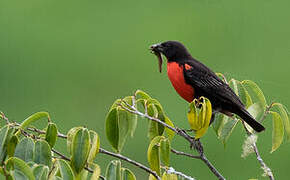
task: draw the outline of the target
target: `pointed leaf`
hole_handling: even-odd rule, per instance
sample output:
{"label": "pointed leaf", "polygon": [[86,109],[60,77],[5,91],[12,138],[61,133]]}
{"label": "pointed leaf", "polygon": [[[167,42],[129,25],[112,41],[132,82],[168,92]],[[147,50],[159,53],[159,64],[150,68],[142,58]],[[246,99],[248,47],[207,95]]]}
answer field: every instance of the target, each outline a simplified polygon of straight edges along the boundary
{"label": "pointed leaf", "polygon": [[232,132],[238,121],[237,119],[230,119],[224,126],[222,130],[220,138],[224,145],[225,146],[228,139]]}
{"label": "pointed leaf", "polygon": [[[172,140],[175,134],[175,132],[165,127],[165,131],[170,141]],[[165,123],[170,126],[174,128],[175,128],[175,127],[171,120],[166,116],[165,117]]]}
{"label": "pointed leaf", "polygon": [[84,169],[79,173],[75,176],[75,179],[77,180],[86,180],[88,176],[88,171]]}
{"label": "pointed leaf", "polygon": [[15,151],[14,156],[19,158],[26,162],[33,161],[34,149],[34,143],[32,139],[30,138],[25,137],[23,138],[22,138],[20,142],[17,145]]}
{"label": "pointed leaf", "polygon": [[248,80],[245,80],[241,82],[246,89],[251,92],[257,97],[259,101],[258,102],[260,103],[264,110],[265,110],[267,102],[266,104],[266,100],[262,91],[257,84],[252,81]]}
{"label": "pointed leaf", "polygon": [[[164,122],[165,122],[165,118],[164,114],[162,110],[162,107],[157,104],[159,103],[153,104],[155,103],[152,103],[147,106],[148,111],[148,115],[152,117],[156,118]],[[154,137],[162,135],[164,131],[164,126],[154,121],[149,121],[148,136],[151,141]]]}
{"label": "pointed leaf", "polygon": [[67,134],[67,149],[70,154],[71,154],[72,150],[71,152],[72,146],[72,144],[71,146],[74,137],[76,133],[79,129],[82,129],[82,127],[75,127],[71,129],[70,129],[68,133]]}
{"label": "pointed leaf", "polygon": [[[34,122],[44,117],[48,117],[46,118],[50,119],[48,112],[38,112],[34,114],[25,119],[21,124],[19,128],[22,129],[24,129]],[[17,130],[19,131],[16,133],[17,137],[20,133],[20,130]]]}
{"label": "pointed leaf", "polygon": [[34,167],[33,168],[32,170],[34,175],[37,180],[47,180],[48,178],[49,169],[48,166],[40,165],[38,165]]}
{"label": "pointed leaf", "polygon": [[165,171],[162,176],[162,180],[178,180],[178,178],[176,174],[167,174]]}
{"label": "pointed leaf", "polygon": [[136,178],[132,171],[130,171],[130,170],[126,168],[122,168],[122,180],[136,180]]}
{"label": "pointed leaf", "polygon": [[88,162],[88,163],[92,163],[99,151],[100,147],[100,139],[97,133],[93,131],[89,131],[90,135],[91,143],[91,148],[89,153]]}
{"label": "pointed leaf", "polygon": [[195,104],[196,102],[195,100],[191,102],[189,106],[189,110],[187,114],[188,121],[190,125],[192,130],[196,130],[200,129],[200,126],[198,122],[198,114],[197,109]]}
{"label": "pointed leaf", "polygon": [[118,160],[115,160],[111,161],[107,167],[106,174],[106,180],[121,180],[121,162]]}
{"label": "pointed leaf", "polygon": [[108,140],[114,149],[117,150],[118,148],[119,136],[119,132],[118,119],[117,108],[114,108],[110,110],[106,118],[106,135]]}
{"label": "pointed leaf", "polygon": [[200,111],[198,116],[199,116],[200,129],[196,130],[195,133],[195,139],[199,139],[200,138],[206,133],[209,126],[212,114],[212,109],[210,101],[206,98],[203,98],[202,96],[203,101],[201,111]]}
{"label": "pointed leaf", "polygon": [[91,180],[99,180],[99,179],[101,172],[101,168],[96,164],[92,164],[91,167],[93,169],[93,173],[90,179]]}
{"label": "pointed leaf", "polygon": [[160,143],[160,151],[161,159],[164,165],[168,167],[169,166],[170,158],[170,149],[171,149],[169,140],[166,138],[167,139],[162,139]]}
{"label": "pointed leaf", "polygon": [[[133,137],[135,131],[137,126],[137,115],[129,112],[127,112],[128,120],[128,130],[131,137]],[[129,104],[133,106],[133,99],[136,97],[132,96],[128,96],[123,99],[123,100]],[[136,105],[135,103],[135,107],[136,109]]]}
{"label": "pointed leaf", "polygon": [[158,144],[160,143],[161,139],[165,139],[164,138],[163,136],[156,136],[150,143],[148,148],[147,155],[148,162],[150,166],[150,168],[154,171],[159,175],[160,175],[160,156]]}
{"label": "pointed leaf", "polygon": [[42,164],[48,166],[50,168],[52,164],[52,160],[51,149],[49,145],[46,141],[42,140],[37,140],[34,147],[34,162],[38,164]]}
{"label": "pointed leaf", "polygon": [[15,169],[16,170],[11,170],[10,173],[12,175],[11,179],[14,180],[29,180],[29,178],[23,173],[19,170]]}
{"label": "pointed leaf", "polygon": [[78,174],[82,171],[85,166],[89,154],[90,146],[89,132],[88,131],[86,128],[78,129],[73,139],[72,144],[71,163],[72,167],[77,174]]}
{"label": "pointed leaf", "polygon": [[57,138],[58,132],[56,124],[52,123],[49,123],[46,131],[45,140],[47,141],[51,148],[55,145]]}
{"label": "pointed leaf", "polygon": [[276,106],[278,109],[280,115],[283,121],[284,127],[287,134],[287,140],[290,141],[290,124],[288,114],[286,108],[280,103],[274,103],[273,106]]}
{"label": "pointed leaf", "polygon": [[151,99],[151,98],[148,94],[141,90],[137,90],[135,93],[135,95],[137,98],[138,99],[143,99],[148,100],[146,99]]}
{"label": "pointed leaf", "polygon": [[16,147],[19,141],[17,136],[13,135],[12,136],[9,141],[7,147],[7,153],[9,157],[10,157],[14,156],[15,150]]}
{"label": "pointed leaf", "polygon": [[120,107],[117,108],[118,129],[119,133],[118,137],[118,145],[117,152],[121,152],[122,149],[130,132],[129,131],[129,121],[130,121],[128,116],[128,112],[123,109]]}
{"label": "pointed leaf", "polygon": [[58,165],[62,179],[65,180],[74,180],[75,178],[72,170],[69,164],[64,160],[60,159],[59,161],[58,159]]}
{"label": "pointed leaf", "polygon": [[247,111],[255,118],[261,113],[263,112],[263,108],[257,103],[256,103],[252,104],[252,105],[248,107]]}
{"label": "pointed leaf", "polygon": [[281,144],[283,140],[284,132],[283,122],[280,115],[276,112],[274,112],[270,111],[270,112],[272,116],[273,125],[272,138],[272,148],[271,153],[278,149],[278,148]]}
{"label": "pointed leaf", "polygon": [[16,171],[21,172],[21,176],[19,177],[23,177],[24,174],[24,177],[30,180],[35,180],[35,178],[33,174],[32,169],[22,160],[16,157],[12,157],[8,159],[5,164],[7,165],[7,169],[10,170],[12,170],[12,165],[14,168],[14,170],[18,170]]}
{"label": "pointed leaf", "polygon": [[6,125],[0,129],[0,163],[2,163],[2,160],[3,162],[7,154],[7,142],[9,139],[9,132],[10,126]]}
{"label": "pointed leaf", "polygon": [[222,130],[224,126],[229,119],[229,117],[223,114],[219,113],[215,115],[217,116],[216,117],[212,124],[212,126],[218,138],[220,138]]}

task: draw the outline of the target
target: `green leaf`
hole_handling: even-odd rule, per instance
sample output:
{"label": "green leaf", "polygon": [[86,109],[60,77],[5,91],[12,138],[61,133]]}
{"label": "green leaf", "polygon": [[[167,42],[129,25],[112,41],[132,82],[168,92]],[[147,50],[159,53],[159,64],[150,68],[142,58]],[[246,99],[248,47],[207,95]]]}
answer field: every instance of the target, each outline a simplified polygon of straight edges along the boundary
{"label": "green leaf", "polygon": [[10,172],[11,176],[12,174],[12,179],[15,180],[29,180],[22,172],[16,169],[11,171]]}
{"label": "green leaf", "polygon": [[[172,140],[175,134],[175,132],[166,127],[165,126],[165,131],[170,141]],[[174,128],[175,128],[175,127],[171,120],[166,116],[165,117],[165,123],[170,126]]]}
{"label": "green leaf", "polygon": [[115,108],[111,109],[107,116],[106,121],[106,132],[107,138],[114,149],[118,152],[120,152],[122,149],[129,133],[130,133],[129,128],[129,123],[131,116],[129,116],[127,111],[126,111],[120,107]]}
{"label": "green leaf", "polygon": [[285,130],[287,134],[287,140],[290,141],[290,124],[288,114],[286,108],[280,103],[274,103],[273,106],[276,106],[278,109],[280,115],[283,121],[283,123]]}
{"label": "green leaf", "polygon": [[49,145],[46,141],[42,140],[37,140],[34,147],[34,162],[38,164],[42,164],[47,166],[51,169],[52,161],[51,149]]}
{"label": "green leaf", "polygon": [[255,118],[261,113],[263,112],[263,108],[257,103],[256,103],[252,104],[252,105],[248,107],[247,111]]}
{"label": "green leaf", "polygon": [[32,170],[34,175],[37,180],[47,180],[48,178],[49,169],[48,166],[40,165],[38,165],[34,167],[33,168]]}
{"label": "green leaf", "polygon": [[75,176],[75,179],[78,180],[86,180],[88,176],[88,171],[84,169],[80,172],[80,173]]}
{"label": "green leaf", "polygon": [[12,157],[14,155],[15,151],[15,149],[19,141],[17,136],[13,135],[12,136],[9,141],[7,147],[7,153],[9,157]]}
{"label": "green leaf", "polygon": [[92,164],[90,165],[93,170],[93,173],[90,179],[91,180],[99,180],[99,179],[101,172],[101,168],[96,164]]}
{"label": "green leaf", "polygon": [[56,124],[52,123],[49,123],[47,127],[47,128],[45,136],[45,140],[47,141],[51,148],[55,145],[57,138],[58,132]]}
{"label": "green leaf", "polygon": [[[137,126],[137,115],[129,112],[127,112],[128,120],[128,130],[131,137],[133,137],[135,131]],[[133,106],[133,98],[136,98],[133,96],[128,96],[123,99],[126,103],[127,103]],[[136,109],[136,105],[135,103],[135,107]]]}
{"label": "green leaf", "polygon": [[229,82],[229,86],[232,88],[235,93],[235,94],[239,96],[238,83],[240,82],[234,79],[231,79]]}
{"label": "green leaf", "polygon": [[112,105],[110,109],[110,111],[113,109],[118,107],[120,103],[121,105],[122,101],[121,99],[117,99]]}
{"label": "green leaf", "polygon": [[88,163],[92,163],[99,151],[100,147],[100,139],[97,133],[93,131],[89,131],[91,143],[91,146],[88,158]]}
{"label": "green leaf", "polygon": [[[154,99],[151,99],[151,100],[147,102],[147,108],[149,117],[150,116],[158,119],[162,121],[163,122],[165,122],[166,118],[165,113],[164,115],[163,109],[158,101]],[[148,136],[151,141],[155,136],[160,136],[164,133],[165,127],[157,122],[149,120]]]}
{"label": "green leaf", "polygon": [[278,148],[281,144],[283,140],[284,132],[283,122],[280,115],[276,112],[270,111],[271,116],[272,114],[273,123],[272,140],[272,148],[271,153],[278,149]]}
{"label": "green leaf", "polygon": [[220,138],[222,130],[224,126],[229,119],[229,117],[221,113],[219,113],[214,116],[216,116],[214,122],[213,120],[212,126],[218,138]]}
{"label": "green leaf", "polygon": [[7,155],[7,146],[10,139],[11,138],[14,131],[15,130],[8,125],[6,125],[0,129],[0,162],[4,161]]}
{"label": "green leaf", "polygon": [[235,119],[230,119],[224,126],[221,132],[221,134],[220,138],[224,145],[225,146],[227,141],[233,130],[239,120]]}
{"label": "green leaf", "polygon": [[107,115],[106,120],[106,135],[108,140],[114,149],[117,150],[118,148],[119,138],[119,134],[118,119],[117,108],[112,108]]}
{"label": "green leaf", "polygon": [[[31,180],[35,180],[35,178],[33,174],[32,169],[22,160],[16,157],[12,157],[8,159],[5,163],[7,165],[7,169],[10,170],[12,170],[12,167],[14,167],[14,172],[11,174],[15,174],[15,169],[17,174],[16,176],[18,177],[19,174],[19,177],[23,177],[23,176],[28,179]],[[20,173],[17,172],[22,172]]]}
{"label": "green leaf", "polygon": [[264,111],[266,109],[266,105],[267,105],[265,97],[262,91],[257,84],[252,81],[248,80],[245,80],[241,82],[244,87],[250,92],[257,97],[258,101],[261,105]]}
{"label": "green leaf", "polygon": [[[25,119],[21,124],[19,128],[22,129],[24,129],[34,122],[44,117],[48,117],[46,118],[50,119],[50,117],[48,113],[49,112],[38,112],[34,114]],[[18,130],[16,134],[18,136],[20,134],[20,130]]]}
{"label": "green leaf", "polygon": [[19,158],[26,162],[33,161],[34,151],[34,143],[32,139],[30,138],[25,137],[23,138],[22,138],[20,142],[17,145],[15,151],[14,156]]}
{"label": "green leaf", "polygon": [[170,162],[170,151],[171,149],[169,140],[166,138],[167,139],[162,139],[160,143],[160,151],[161,159],[164,165],[168,167]]}
{"label": "green leaf", "polygon": [[71,154],[72,150],[71,152],[72,147],[71,145],[74,137],[76,133],[78,130],[84,128],[82,127],[75,127],[71,129],[70,129],[68,133],[67,134],[67,149],[70,154]]}
{"label": "green leaf", "polygon": [[135,95],[137,98],[138,99],[143,99],[148,100],[146,99],[151,99],[151,98],[148,94],[141,90],[137,90],[135,93]]}
{"label": "green leaf", "polygon": [[90,149],[90,144],[89,133],[87,129],[85,128],[84,128],[77,130],[77,131],[73,139],[72,144],[71,163],[72,166],[75,172],[78,174],[82,171],[86,164]]}
{"label": "green leaf", "polygon": [[118,160],[115,160],[111,161],[107,167],[106,174],[106,180],[121,180],[121,162]]}
{"label": "green leaf", "polygon": [[69,164],[64,160],[60,159],[59,161],[58,159],[58,165],[62,179],[63,180],[74,180],[75,178],[72,170]]}
{"label": "green leaf", "polygon": [[176,174],[167,174],[165,171],[162,176],[162,180],[178,180],[178,178]]}
{"label": "green leaf", "polygon": [[126,168],[122,168],[122,180],[136,180],[136,178],[134,174],[133,175],[133,171],[132,173],[129,169]]}
{"label": "green leaf", "polygon": [[160,158],[159,147],[158,145],[163,138],[164,140],[164,137],[162,136],[156,136],[150,143],[148,148],[147,155],[148,162],[150,166],[150,168],[154,171],[159,175],[160,175]]}
{"label": "green leaf", "polygon": [[251,97],[249,94],[249,93],[246,88],[245,88],[241,82],[239,82],[238,85],[239,96],[241,100],[244,104],[246,108],[247,108],[253,104]]}
{"label": "green leaf", "polygon": [[130,116],[128,116],[128,112],[123,109],[120,107],[117,108],[118,129],[119,133],[118,137],[118,145],[117,152],[121,152],[122,149],[129,134],[130,134],[129,129]]}
{"label": "green leaf", "polygon": [[[48,176],[48,180],[55,180],[59,178],[57,178],[58,176],[56,175],[60,175],[59,168],[57,164],[57,160],[56,159],[52,159],[53,165],[50,169],[49,175]],[[62,180],[62,178],[60,179]]]}

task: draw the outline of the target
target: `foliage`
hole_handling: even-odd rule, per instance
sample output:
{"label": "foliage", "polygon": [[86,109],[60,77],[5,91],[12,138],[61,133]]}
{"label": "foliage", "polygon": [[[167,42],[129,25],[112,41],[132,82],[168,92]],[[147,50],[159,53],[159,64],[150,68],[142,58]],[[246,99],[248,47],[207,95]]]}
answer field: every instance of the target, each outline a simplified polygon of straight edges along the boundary
{"label": "foliage", "polygon": [[[84,127],[74,127],[68,131],[67,135],[61,134],[58,130],[57,125],[53,123],[47,112],[39,112],[34,114],[27,118],[20,124],[9,121],[2,112],[1,117],[6,123],[0,128],[0,160],[1,166],[0,173],[8,179],[27,179],[31,180],[38,179],[47,179],[51,180],[58,179],[68,180],[89,179],[94,180],[98,179],[117,180],[132,180],[136,179],[134,173],[127,168],[123,167],[120,160],[114,160],[109,163],[106,170],[105,176],[101,176],[101,169],[97,163],[96,158],[100,152],[129,162],[145,170],[150,173],[149,179],[175,180],[187,177],[181,173],[171,172],[170,161],[171,152],[199,159],[203,156],[202,151],[200,157],[194,157],[172,149],[171,144],[176,133],[186,133],[183,131],[179,131],[168,117],[165,112],[160,102],[141,90],[137,90],[134,95],[119,99],[114,102],[107,115],[105,126],[107,138],[116,154],[102,149],[100,145],[100,139],[97,133]],[[265,119],[266,115],[270,114],[273,122],[272,135],[272,152],[276,151],[282,143],[285,135],[290,140],[290,125],[286,108],[281,103],[272,103],[268,105],[261,89],[253,81],[239,81],[232,79],[228,83],[241,99],[251,114],[262,123]],[[120,155],[128,137],[133,137],[138,121],[137,116],[149,119],[148,136],[150,141],[147,151],[147,157],[150,169],[141,164]],[[194,131],[194,141],[199,141],[200,138],[204,136],[209,127],[212,116],[212,109],[210,101],[206,97],[202,97],[189,104],[189,110],[187,115],[190,128]],[[231,118],[225,115],[219,114],[213,123],[212,128],[223,144],[225,144],[236,126],[241,121],[237,118]],[[60,137],[66,140],[68,157],[54,149],[55,144]],[[254,140],[248,140],[244,147],[249,152],[253,152],[254,148],[253,143],[257,142],[257,134]],[[38,129],[32,126],[35,121],[46,120],[47,126],[43,129]],[[244,124],[249,134],[255,134],[250,127]],[[223,75],[219,74],[226,83],[227,81]]]}

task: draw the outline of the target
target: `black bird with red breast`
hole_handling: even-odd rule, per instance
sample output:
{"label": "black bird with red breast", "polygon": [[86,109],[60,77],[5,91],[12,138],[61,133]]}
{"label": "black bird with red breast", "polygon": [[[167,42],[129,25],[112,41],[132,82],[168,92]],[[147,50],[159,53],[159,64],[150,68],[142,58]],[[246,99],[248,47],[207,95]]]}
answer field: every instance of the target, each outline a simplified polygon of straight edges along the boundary
{"label": "black bird with red breast", "polygon": [[167,58],[167,73],[170,80],[173,86],[179,95],[184,99],[189,102],[196,98],[203,96],[207,98],[211,101],[214,112],[219,112],[231,116],[233,113],[237,115],[241,118],[257,132],[260,132],[266,129],[260,123],[256,121],[250,113],[246,110],[244,105],[239,98],[228,85],[223,81],[211,70],[206,66],[191,56],[191,55],[183,44],[177,41],[168,41],[161,43],[152,45],[150,48],[155,55],[157,55],[159,62],[159,69],[161,73],[162,59],[161,53]]}

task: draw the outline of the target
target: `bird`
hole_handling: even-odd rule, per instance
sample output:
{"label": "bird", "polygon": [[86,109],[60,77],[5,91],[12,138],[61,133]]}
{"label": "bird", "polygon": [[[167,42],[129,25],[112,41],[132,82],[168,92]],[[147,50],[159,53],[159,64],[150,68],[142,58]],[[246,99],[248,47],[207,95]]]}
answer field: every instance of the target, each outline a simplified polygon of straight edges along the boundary
{"label": "bird", "polygon": [[231,117],[235,114],[237,115],[251,127],[257,132],[265,131],[265,127],[255,120],[255,118],[246,110],[245,106],[240,99],[235,93],[229,86],[229,85],[219,78],[212,70],[202,63],[191,56],[191,55],[185,46],[181,42],[177,41],[166,41],[161,43],[155,44],[150,46],[150,50],[158,57],[159,63],[159,70],[161,73],[162,63],[162,55],[166,56],[167,62],[167,74],[171,83],[178,94],[185,100],[190,103],[196,98],[197,99],[202,96],[208,98],[212,105],[213,112],[215,113],[219,112]]}

